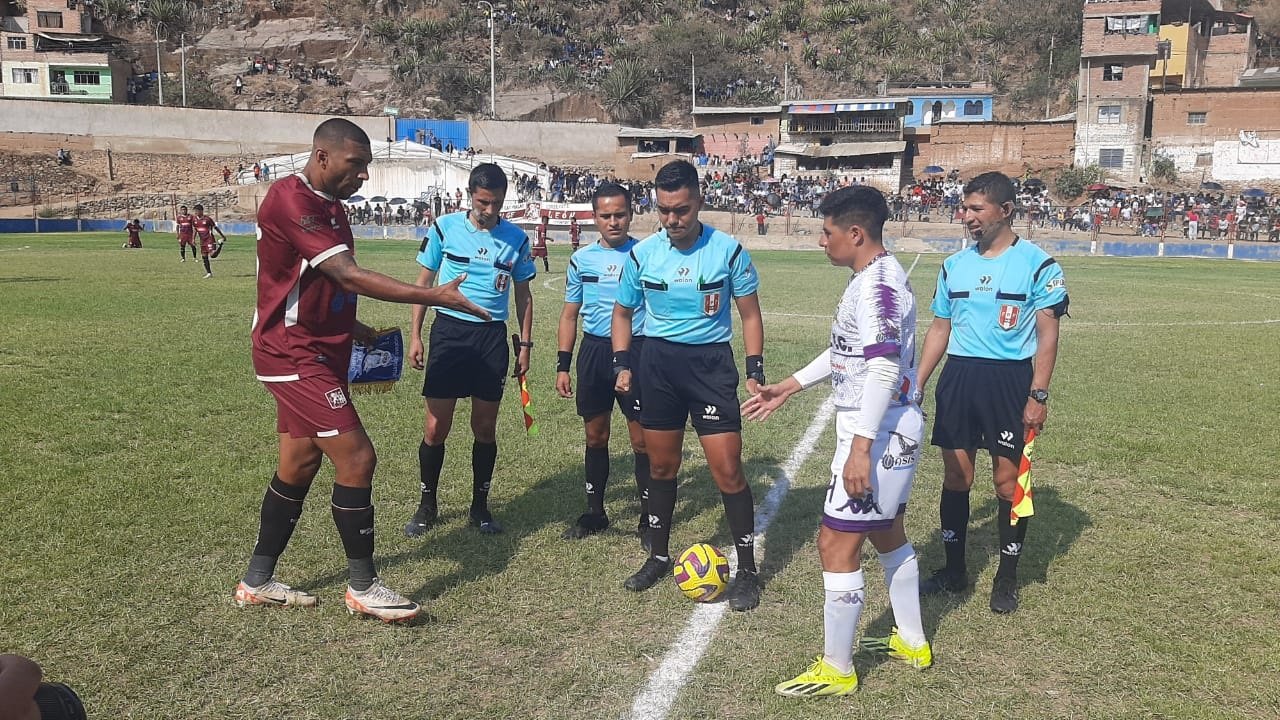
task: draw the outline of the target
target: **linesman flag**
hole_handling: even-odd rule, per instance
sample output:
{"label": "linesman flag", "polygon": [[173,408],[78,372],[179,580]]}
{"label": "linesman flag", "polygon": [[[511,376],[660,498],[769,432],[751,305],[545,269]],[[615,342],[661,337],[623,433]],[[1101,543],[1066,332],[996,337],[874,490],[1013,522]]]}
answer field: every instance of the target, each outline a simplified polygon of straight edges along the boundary
{"label": "linesman flag", "polygon": [[[530,437],[536,437],[540,430],[531,412],[531,397],[527,385],[525,373],[518,373],[514,376],[519,380],[520,397],[526,434]],[[518,335],[512,334],[513,355],[518,358],[520,348]]]}
{"label": "linesman flag", "polygon": [[1014,491],[1010,520],[1010,525],[1016,525],[1020,518],[1034,516],[1033,495],[1031,473],[1031,462],[1037,431],[1033,428],[1028,427],[1019,464],[1018,475]]}

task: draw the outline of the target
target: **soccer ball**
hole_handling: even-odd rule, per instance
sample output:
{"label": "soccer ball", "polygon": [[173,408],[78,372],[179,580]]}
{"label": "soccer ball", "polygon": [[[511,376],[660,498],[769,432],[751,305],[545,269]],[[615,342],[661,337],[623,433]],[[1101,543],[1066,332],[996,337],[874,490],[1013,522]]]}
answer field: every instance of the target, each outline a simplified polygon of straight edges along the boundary
{"label": "soccer ball", "polygon": [[729,564],[724,555],[714,546],[703,542],[692,546],[680,554],[673,569],[676,584],[685,596],[697,602],[711,602],[718,598],[726,588],[729,578]]}

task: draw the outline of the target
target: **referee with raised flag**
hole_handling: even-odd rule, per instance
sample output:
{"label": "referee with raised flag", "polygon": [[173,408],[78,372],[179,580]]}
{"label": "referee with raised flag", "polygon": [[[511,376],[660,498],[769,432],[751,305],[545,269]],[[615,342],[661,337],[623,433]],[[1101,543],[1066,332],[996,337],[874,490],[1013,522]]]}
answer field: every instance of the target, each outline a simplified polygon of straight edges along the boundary
{"label": "referee with raised flag", "polygon": [[[629,233],[632,216],[632,195],[626,187],[605,182],[592,196],[593,216],[601,239],[574,253],[567,269],[565,300],[558,327],[557,392],[563,398],[575,397],[570,373],[579,314],[582,318],[583,332],[577,362],[577,411],[584,421],[586,440],[584,467],[587,510],[564,534],[565,539],[580,539],[606,530],[610,523],[604,508],[604,497],[610,469],[609,450],[612,410],[615,401],[625,416],[634,460],[635,476],[640,502],[640,522],[637,533],[648,550],[648,517],[647,502],[650,465],[639,420],[639,401],[634,389],[626,395],[616,393],[612,367],[611,324],[614,305],[623,268],[637,242]],[[631,324],[632,350],[638,355],[643,342],[644,309],[634,311]]]}
{"label": "referee with raised flag", "polygon": [[[416,283],[427,288],[463,276],[467,277],[459,287],[463,295],[490,313],[490,322],[446,308],[438,308],[432,327],[422,394],[425,399],[424,435],[419,450],[421,496],[418,509],[403,530],[408,537],[421,536],[438,517],[437,491],[457,399],[471,397],[472,459],[473,481],[469,523],[488,535],[502,532],[487,505],[497,455],[496,428],[499,406],[511,360],[506,328],[513,287],[519,336],[516,376],[529,369],[533,315],[532,295],[528,284],[537,275],[526,233],[500,216],[509,181],[496,163],[477,164],[469,176],[470,211],[442,216],[430,227],[416,258],[422,268]],[[412,311],[410,358],[414,367],[422,370],[424,350],[421,332],[426,306],[415,306]]]}
{"label": "referee with raised flag", "polygon": [[963,189],[962,218],[976,243],[944,260],[931,309],[935,317],[925,337],[917,375],[923,389],[945,353],[947,360],[935,392],[935,419],[931,442],[942,450],[944,474],[939,516],[947,564],[921,583],[921,594],[963,591],[968,585],[965,553],[976,452],[981,447],[990,453],[998,505],[997,519],[1000,559],[988,606],[998,614],[1014,613],[1018,605],[1016,569],[1025,541],[1028,517],[1010,522],[1020,460],[1027,429],[1041,430],[1046,419],[1049,385],[1057,356],[1060,318],[1068,312],[1069,299],[1062,269],[1045,251],[1016,235],[1011,226],[1015,194],[1009,177],[990,171],[973,178]]}
{"label": "referee with raised flag", "polygon": [[[765,382],[763,354],[764,332],[757,294],[758,276],[748,253],[734,238],[699,221],[702,202],[697,171],[691,163],[681,160],[664,165],[655,177],[657,209],[663,229],[636,245],[624,266],[612,319],[612,348],[617,391],[627,393],[638,387],[641,402],[640,421],[651,468],[648,509],[651,551],[644,565],[623,584],[629,590],[644,591],[671,571],[669,544],[685,426],[691,418],[722,499],[737,553],[738,571],[726,594],[730,609],[742,611],[757,607],[761,590],[754,555],[754,503],[741,463],[741,416],[736,392],[739,378],[729,342],[732,338],[731,298],[741,316],[746,354],[747,390],[754,395]],[[644,348],[632,352],[633,316],[642,307],[646,315]]]}

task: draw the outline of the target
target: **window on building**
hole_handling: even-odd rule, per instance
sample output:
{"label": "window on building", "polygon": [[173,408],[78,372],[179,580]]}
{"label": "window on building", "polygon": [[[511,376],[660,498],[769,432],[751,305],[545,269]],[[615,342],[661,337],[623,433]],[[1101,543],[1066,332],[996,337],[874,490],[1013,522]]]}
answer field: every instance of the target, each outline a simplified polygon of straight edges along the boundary
{"label": "window on building", "polygon": [[1098,117],[1097,122],[1100,124],[1119,124],[1121,121],[1121,105],[1103,105],[1098,107]]}
{"label": "window on building", "polygon": [[1213,163],[1213,153],[1197,153],[1195,163],[1195,167],[1212,167]]}
{"label": "window on building", "polygon": [[1120,65],[1105,65],[1103,68],[1103,81],[1118,81],[1123,80],[1124,67]]}
{"label": "window on building", "polygon": [[1099,149],[1099,159],[1098,163],[1099,167],[1107,169],[1118,169],[1123,167],[1125,154],[1125,149]]}
{"label": "window on building", "polygon": [[1187,117],[1187,125],[1204,125],[1207,121],[1207,112],[1188,112]]}
{"label": "window on building", "polygon": [[59,11],[41,11],[37,13],[37,26],[41,28],[63,28],[63,23],[62,13]]}
{"label": "window on building", "polygon": [[38,70],[33,68],[13,68],[11,72],[11,81],[16,84],[33,84],[38,82]]}
{"label": "window on building", "polygon": [[8,36],[6,45],[8,50],[24,50],[28,48],[27,39],[25,36]]}
{"label": "window on building", "polygon": [[754,116],[750,118],[750,125],[764,125],[764,118],[759,116]]}
{"label": "window on building", "polygon": [[74,83],[78,85],[101,85],[101,71],[75,70],[73,76]]}
{"label": "window on building", "polygon": [[910,116],[914,115],[915,111],[914,102],[909,100],[906,104],[906,115]]}
{"label": "window on building", "polygon": [[1104,34],[1158,34],[1158,23],[1155,16],[1145,15],[1125,15],[1123,16],[1109,16],[1105,18]]}
{"label": "window on building", "polygon": [[969,116],[981,116],[983,113],[983,101],[979,100],[967,101],[964,104],[964,115]]}

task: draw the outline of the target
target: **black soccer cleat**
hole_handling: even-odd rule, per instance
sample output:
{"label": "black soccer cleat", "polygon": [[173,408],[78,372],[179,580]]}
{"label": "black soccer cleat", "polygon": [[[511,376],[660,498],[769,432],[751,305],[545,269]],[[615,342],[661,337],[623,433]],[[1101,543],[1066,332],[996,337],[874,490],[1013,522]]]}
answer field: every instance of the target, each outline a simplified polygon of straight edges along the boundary
{"label": "black soccer cleat", "polygon": [[968,581],[963,571],[956,572],[944,567],[934,571],[929,578],[919,581],[919,592],[921,596],[937,595],[947,593],[960,593],[965,591],[968,586]]}
{"label": "black soccer cleat", "polygon": [[989,603],[990,610],[998,614],[1010,614],[1016,611],[1019,603],[1016,577],[995,577]]}
{"label": "black soccer cleat", "polygon": [[651,556],[645,562],[641,569],[624,581],[624,588],[636,592],[640,592],[650,588],[671,572],[672,564],[671,559],[663,560]]}
{"label": "black soccer cleat", "polygon": [[757,572],[743,569],[739,569],[737,573],[726,592],[727,603],[732,611],[745,611],[754,609],[759,605],[761,590],[761,583]]}
{"label": "black soccer cleat", "polygon": [[583,513],[577,520],[574,525],[570,526],[562,535],[562,539],[570,540],[581,539],[603,532],[609,528],[610,523],[606,514],[597,515],[589,513]]}
{"label": "black soccer cleat", "polygon": [[413,538],[419,537],[426,533],[428,529],[434,525],[438,518],[438,513],[436,507],[429,507],[425,508],[420,506],[411,519],[404,528],[404,533],[406,537]]}
{"label": "black soccer cleat", "polygon": [[471,526],[478,528],[482,534],[499,534],[503,532],[502,526],[494,520],[488,509],[478,509],[472,508],[469,514],[469,522]]}

